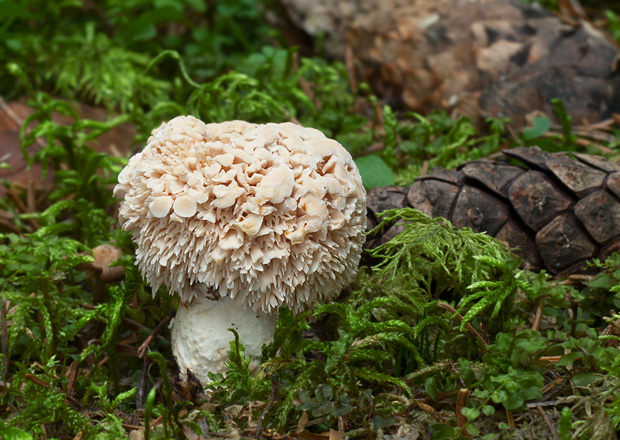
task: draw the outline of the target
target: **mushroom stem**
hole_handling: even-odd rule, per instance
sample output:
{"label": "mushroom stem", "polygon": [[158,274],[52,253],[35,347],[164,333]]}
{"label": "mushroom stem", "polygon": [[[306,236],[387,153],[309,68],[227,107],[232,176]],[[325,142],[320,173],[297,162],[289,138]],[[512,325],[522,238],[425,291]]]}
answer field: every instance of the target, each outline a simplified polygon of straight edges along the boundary
{"label": "mushroom stem", "polygon": [[252,366],[257,367],[262,346],[272,339],[275,328],[276,318],[263,312],[256,312],[246,308],[235,299],[224,298],[214,301],[201,296],[188,305],[181,304],[174,320],[171,334],[173,353],[179,366],[181,379],[186,382],[188,369],[204,384],[209,382],[208,373],[223,373],[227,371],[225,364],[228,359],[228,350],[235,335],[228,329],[233,329],[238,333],[240,343],[244,346],[246,355],[254,358]]}

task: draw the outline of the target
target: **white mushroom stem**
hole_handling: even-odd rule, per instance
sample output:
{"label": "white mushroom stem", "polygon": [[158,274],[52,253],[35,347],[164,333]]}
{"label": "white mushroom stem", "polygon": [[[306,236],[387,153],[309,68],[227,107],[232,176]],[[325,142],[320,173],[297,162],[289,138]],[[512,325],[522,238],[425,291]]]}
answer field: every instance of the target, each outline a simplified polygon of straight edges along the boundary
{"label": "white mushroom stem", "polygon": [[215,301],[201,297],[195,299],[190,306],[181,304],[173,323],[172,334],[172,349],[180,370],[181,379],[186,383],[188,368],[204,384],[209,383],[208,373],[223,373],[227,371],[225,364],[228,360],[228,354],[230,343],[234,338],[231,328],[237,331],[241,343],[245,349],[246,356],[252,356],[254,366],[256,366],[263,345],[271,341],[275,328],[276,318],[262,312],[255,312],[246,308],[235,299],[225,298]]}

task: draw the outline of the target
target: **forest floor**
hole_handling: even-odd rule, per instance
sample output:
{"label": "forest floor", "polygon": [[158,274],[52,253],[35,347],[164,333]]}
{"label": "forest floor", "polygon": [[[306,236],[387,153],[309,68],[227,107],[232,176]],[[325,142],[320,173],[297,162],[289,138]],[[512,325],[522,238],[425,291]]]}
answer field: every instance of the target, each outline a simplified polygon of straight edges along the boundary
{"label": "forest floor", "polygon": [[[259,369],[251,370],[242,345],[232,340],[227,375],[215,375],[205,388],[191,378],[183,384],[171,351],[169,326],[179,302],[162,287],[155,297],[138,269],[131,234],[120,229],[114,187],[130,156],[143,148],[152,129],[177,115],[190,114],[210,123],[238,119],[259,123],[291,121],[315,128],[340,142],[354,157],[367,189],[389,185],[408,185],[434,167],[451,168],[513,147],[539,145],[544,151],[586,153],[618,160],[617,120],[595,121],[604,137],[576,130],[560,102],[555,106],[561,127],[543,115],[523,130],[504,118],[488,119],[480,126],[467,117],[453,118],[441,109],[421,115],[388,105],[368,84],[355,82],[344,62],[326,58],[316,45],[293,48],[276,24],[284,12],[276,1],[241,0],[21,1],[0,0],[0,431],[0,439],[84,439],[245,438],[333,440],[347,439],[616,439],[620,426],[620,255],[592,261],[589,273],[560,278],[520,269],[520,259],[497,240],[406,209],[391,211],[384,222],[402,221],[408,226],[398,239],[364,255],[357,279],[333,304],[321,305],[297,316],[282,307],[273,342],[263,348]],[[583,5],[594,23],[613,38],[620,39],[617,3]],[[547,9],[562,10],[576,1],[544,2]]]}

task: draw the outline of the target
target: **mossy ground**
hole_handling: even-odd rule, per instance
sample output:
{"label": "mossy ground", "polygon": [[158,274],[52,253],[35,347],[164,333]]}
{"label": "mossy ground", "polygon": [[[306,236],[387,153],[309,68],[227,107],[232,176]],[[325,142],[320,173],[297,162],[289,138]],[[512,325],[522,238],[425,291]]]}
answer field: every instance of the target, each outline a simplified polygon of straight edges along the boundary
{"label": "mossy ground", "polygon": [[[497,241],[405,209],[389,212],[385,221],[404,221],[408,226],[400,237],[369,255],[354,285],[334,304],[320,306],[298,317],[282,309],[274,342],[264,348],[260,370],[251,373],[241,345],[231,344],[229,375],[215,377],[206,391],[195,382],[181,383],[170,351],[168,323],[177,304],[163,291],[154,299],[134,264],[131,236],[119,229],[112,187],[129,154],[140,149],[152,128],[177,114],[192,114],[210,122],[238,118],[257,122],[290,120],[318,128],[341,142],[353,153],[368,186],[409,183],[425,166],[453,166],[523,142],[617,157],[616,144],[589,144],[571,133],[560,102],[555,106],[566,128],[559,134],[549,133],[547,124],[536,124],[525,136],[510,137],[507,120],[491,120],[479,131],[466,119],[453,120],[441,112],[415,117],[383,105],[363,83],[352,91],[345,66],[316,56],[301,56],[263,17],[279,13],[276,2],[193,0],[64,2],[0,0],[0,97],[27,100],[30,114],[21,120],[20,151],[37,173],[33,185],[6,177],[0,205],[0,362],[0,435],[7,439],[166,438],[358,438],[613,439],[620,426],[620,357],[618,350],[620,291],[620,256],[593,263],[596,274],[555,281],[545,274],[520,271],[517,259]],[[96,270],[91,249],[107,243],[118,247],[122,254],[115,272]],[[104,108],[106,116],[97,121],[84,116],[82,102]],[[121,140],[122,149],[106,150],[107,136]],[[616,33],[617,21],[609,20],[610,30]]]}

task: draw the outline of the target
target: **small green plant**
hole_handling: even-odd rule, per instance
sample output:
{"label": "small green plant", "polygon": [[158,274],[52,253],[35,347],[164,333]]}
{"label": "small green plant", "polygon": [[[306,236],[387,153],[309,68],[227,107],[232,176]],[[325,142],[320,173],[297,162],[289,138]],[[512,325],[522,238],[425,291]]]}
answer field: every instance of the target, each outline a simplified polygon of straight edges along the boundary
{"label": "small green plant", "polygon": [[[246,402],[256,399],[266,399],[270,393],[273,406],[269,410],[268,425],[284,429],[304,411],[309,411],[311,415],[331,425],[342,415],[361,421],[365,413],[371,411],[378,418],[388,417],[401,406],[389,407],[382,403],[389,395],[376,395],[374,390],[386,386],[397,389],[409,396],[409,386],[395,375],[394,353],[401,345],[416,354],[417,349],[410,339],[412,328],[400,320],[387,320],[374,322],[369,313],[373,309],[389,307],[391,302],[388,298],[377,298],[359,307],[342,303],[325,304],[315,307],[314,317],[324,319],[330,316],[339,322],[338,332],[333,339],[322,341],[302,338],[302,333],[308,329],[307,319],[309,312],[296,317],[286,308],[282,307],[273,342],[263,348],[261,371],[255,376],[250,376],[248,368],[250,360],[245,358],[237,337],[231,344],[228,365],[231,371],[225,376],[212,376],[216,381],[211,387],[216,393],[216,401],[223,398],[223,402]],[[423,362],[418,355],[418,362]]]}
{"label": "small green plant", "polygon": [[489,267],[491,273],[495,270],[497,279],[492,281],[478,281],[473,283],[467,287],[468,291],[460,302],[458,312],[462,314],[471,302],[477,301],[468,308],[463,318],[461,325],[461,330],[463,330],[466,324],[487,308],[494,307],[489,319],[493,320],[499,313],[502,308],[510,307],[512,297],[520,288],[530,299],[534,299],[534,291],[526,280],[522,279],[523,271],[517,271],[520,265],[520,260],[513,257],[509,257],[504,261],[494,258],[482,255],[478,255],[473,257],[482,262]]}
{"label": "small green plant", "polygon": [[380,214],[381,222],[373,232],[382,232],[389,224],[404,227],[401,233],[388,242],[370,251],[371,256],[380,260],[374,267],[387,287],[393,289],[419,308],[426,301],[439,298],[443,292],[451,291],[455,297],[465,296],[467,286],[491,279],[493,271],[481,256],[501,261],[507,258],[508,253],[500,242],[485,234],[474,233],[470,228],[456,229],[450,222],[442,218],[432,218],[411,207],[386,211]]}
{"label": "small green plant", "polygon": [[231,329],[234,337],[230,344],[227,366],[229,370],[227,374],[210,374],[209,377],[213,381],[208,387],[217,392],[220,390],[226,390],[224,394],[219,395],[218,400],[223,399],[226,404],[243,403],[259,400],[263,400],[267,398],[271,389],[270,383],[266,378],[264,374],[252,374],[250,368],[251,358],[246,357],[244,347],[239,341],[239,335],[235,330]]}
{"label": "small green plant", "polygon": [[470,118],[464,117],[453,119],[442,111],[436,111],[425,117],[415,113],[404,114],[408,119],[400,122],[395,128],[400,154],[408,159],[408,166],[399,168],[396,180],[398,184],[409,184],[420,172],[425,161],[429,169],[439,166],[449,169],[455,167],[463,162],[480,158],[497,152],[501,143],[505,142],[506,126],[510,121],[506,119],[488,119],[486,123],[489,134],[484,136],[479,133]]}

